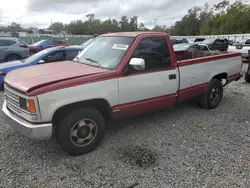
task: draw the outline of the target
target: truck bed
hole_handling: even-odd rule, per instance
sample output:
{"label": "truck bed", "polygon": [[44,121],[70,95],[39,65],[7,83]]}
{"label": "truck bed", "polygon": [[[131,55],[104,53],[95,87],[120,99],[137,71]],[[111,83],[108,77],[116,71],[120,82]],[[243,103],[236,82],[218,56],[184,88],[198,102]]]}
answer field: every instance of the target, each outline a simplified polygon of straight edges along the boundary
{"label": "truck bed", "polygon": [[176,56],[176,60],[179,61],[188,60],[198,58],[208,57],[220,55],[224,55],[228,53],[226,52],[213,52],[197,51],[192,52],[184,51],[176,51],[175,54]]}

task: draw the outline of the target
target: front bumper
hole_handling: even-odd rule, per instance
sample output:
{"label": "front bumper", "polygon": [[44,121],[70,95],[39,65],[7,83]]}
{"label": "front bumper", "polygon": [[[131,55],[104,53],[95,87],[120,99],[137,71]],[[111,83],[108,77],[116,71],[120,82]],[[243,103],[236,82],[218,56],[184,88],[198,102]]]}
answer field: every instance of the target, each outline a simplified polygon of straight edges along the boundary
{"label": "front bumper", "polygon": [[50,139],[52,136],[52,125],[51,123],[41,124],[33,124],[19,118],[15,116],[8,110],[6,105],[6,101],[4,101],[2,109],[3,113],[4,119],[8,124],[23,135],[31,139],[38,140],[43,140]]}

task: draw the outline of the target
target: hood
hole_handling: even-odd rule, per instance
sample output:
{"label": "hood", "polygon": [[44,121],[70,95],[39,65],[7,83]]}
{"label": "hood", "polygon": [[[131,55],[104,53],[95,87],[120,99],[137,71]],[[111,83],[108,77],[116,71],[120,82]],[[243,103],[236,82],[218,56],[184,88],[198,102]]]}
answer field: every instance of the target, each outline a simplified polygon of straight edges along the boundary
{"label": "hood", "polygon": [[25,65],[19,60],[15,60],[17,61],[12,61],[8,62],[0,63],[0,71],[6,68],[15,67],[16,66]]}
{"label": "hood", "polygon": [[26,93],[34,89],[51,84],[73,79],[81,77],[86,77],[92,75],[101,74],[99,73],[110,72],[104,69],[70,61],[66,61],[62,62],[51,63],[42,65],[28,67],[15,70],[8,73],[5,78],[5,82],[10,86],[18,90]]}

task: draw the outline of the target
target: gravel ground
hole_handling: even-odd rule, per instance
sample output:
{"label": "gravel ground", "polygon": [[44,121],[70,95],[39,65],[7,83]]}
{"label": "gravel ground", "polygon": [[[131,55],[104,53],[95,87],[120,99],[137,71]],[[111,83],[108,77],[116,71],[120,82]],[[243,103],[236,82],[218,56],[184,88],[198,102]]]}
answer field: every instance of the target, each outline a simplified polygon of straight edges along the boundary
{"label": "gravel ground", "polygon": [[[120,122],[114,123],[110,125],[103,143],[94,151],[83,156],[73,157],[66,155],[56,144],[55,140],[45,141],[32,141],[20,135],[11,128],[0,118],[0,187],[12,188],[17,187],[76,187],[115,187],[119,188],[134,187],[138,188],[157,187],[167,188],[172,187],[184,188],[207,187],[218,187],[222,188],[237,187],[250,187],[250,142],[250,119],[248,110],[250,105],[249,95],[250,91],[250,84],[245,83],[243,78],[239,81],[231,84],[225,88],[223,100],[218,108],[209,111],[201,108],[191,102],[180,104],[174,108],[155,113],[151,115],[143,116]],[[2,105],[3,92],[0,97]],[[243,69],[246,70],[246,64]]]}

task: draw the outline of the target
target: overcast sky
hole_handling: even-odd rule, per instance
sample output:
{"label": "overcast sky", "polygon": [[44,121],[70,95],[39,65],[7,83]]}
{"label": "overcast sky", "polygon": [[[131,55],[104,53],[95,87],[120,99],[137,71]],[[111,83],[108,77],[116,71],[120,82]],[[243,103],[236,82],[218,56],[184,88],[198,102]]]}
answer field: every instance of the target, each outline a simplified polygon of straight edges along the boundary
{"label": "overcast sky", "polygon": [[[211,6],[221,0],[0,0],[0,25],[7,25],[14,21],[21,24],[23,27],[27,27],[31,26],[45,28],[49,26],[52,18],[53,22],[59,22],[68,23],[72,20],[80,19],[85,21],[86,17],[85,15],[91,13],[95,14],[97,18],[101,19],[112,18],[119,19],[122,15],[133,16],[138,16],[139,22],[143,22],[147,27],[151,27],[155,24],[153,19],[157,19],[156,23],[169,26],[186,14],[188,9],[194,6],[199,5],[197,6],[204,5],[207,1]],[[232,2],[235,0],[229,0]]]}

